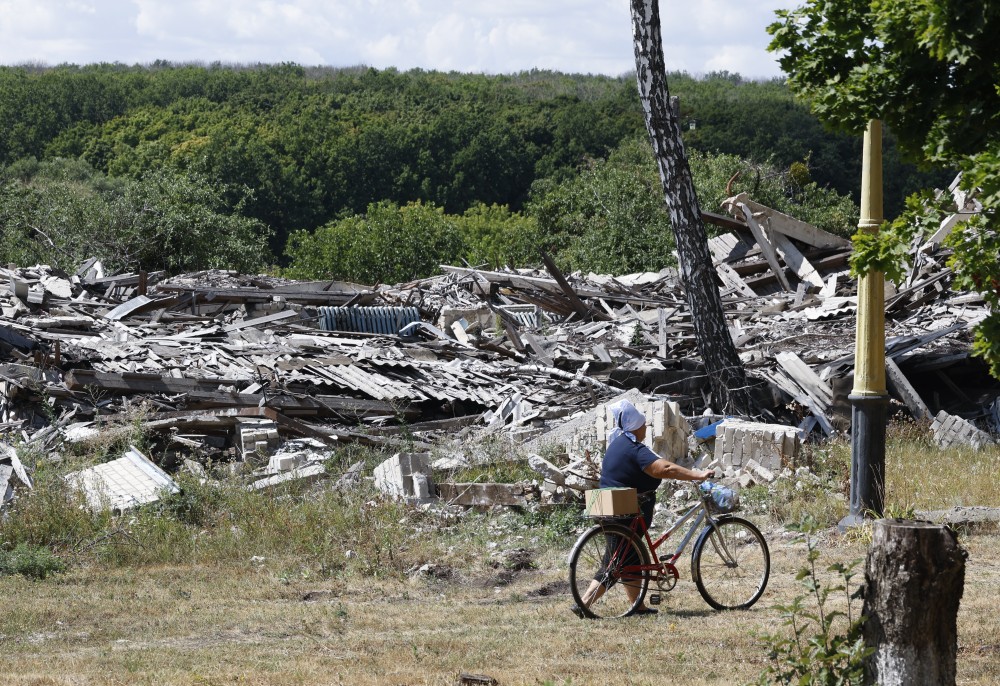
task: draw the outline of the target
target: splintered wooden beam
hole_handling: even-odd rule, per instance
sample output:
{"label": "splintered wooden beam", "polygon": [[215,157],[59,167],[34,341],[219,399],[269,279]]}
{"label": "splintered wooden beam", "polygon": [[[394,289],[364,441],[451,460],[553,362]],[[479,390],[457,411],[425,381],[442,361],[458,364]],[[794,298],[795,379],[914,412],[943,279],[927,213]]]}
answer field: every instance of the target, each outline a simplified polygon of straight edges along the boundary
{"label": "splintered wooden beam", "polygon": [[933,415],[896,363],[890,356],[885,359],[887,379],[891,387],[900,397],[906,405],[915,419],[933,419]]}
{"label": "splintered wooden beam", "polygon": [[784,273],[784,268],[779,262],[776,250],[765,230],[756,220],[747,205],[743,203],[738,203],[737,207],[742,213],[761,251],[772,271],[785,291],[793,291]]}
{"label": "splintered wooden beam", "polygon": [[566,296],[575,312],[583,317],[591,317],[601,319],[609,319],[606,315],[593,309],[583,302],[570,285],[558,267],[549,255],[541,250],[541,256],[544,264],[547,270],[559,286],[565,296]]}
{"label": "splintered wooden beam", "polygon": [[770,230],[780,233],[811,246],[819,248],[850,248],[851,244],[849,240],[823,230],[805,222],[773,209],[750,200],[745,192],[724,200],[722,206],[728,209],[743,203],[753,215],[760,215]]}

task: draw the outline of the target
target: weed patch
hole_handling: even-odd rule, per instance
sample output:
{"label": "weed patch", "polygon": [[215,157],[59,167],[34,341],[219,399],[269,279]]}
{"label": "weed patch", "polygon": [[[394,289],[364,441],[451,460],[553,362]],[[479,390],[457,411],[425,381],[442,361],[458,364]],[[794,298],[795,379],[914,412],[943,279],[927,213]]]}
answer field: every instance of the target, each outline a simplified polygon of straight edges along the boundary
{"label": "weed patch", "polygon": [[53,574],[65,571],[67,565],[49,549],[24,543],[20,543],[9,551],[0,550],[0,575],[14,575],[18,574],[30,579],[41,580]]}
{"label": "weed patch", "polygon": [[[831,686],[860,686],[863,682],[863,661],[873,650],[865,647],[862,632],[865,619],[854,606],[861,598],[859,585],[852,591],[850,585],[862,560],[856,559],[848,563],[836,562],[827,567],[826,572],[834,574],[834,582],[826,583],[817,568],[820,555],[816,534],[823,526],[807,517],[796,529],[801,532],[807,548],[806,562],[795,575],[803,590],[788,603],[775,606],[792,635],[766,634],[762,638],[771,645],[770,656],[772,663],[760,676],[759,684],[823,684]],[[842,594],[845,601],[844,609],[834,608],[832,594]]]}

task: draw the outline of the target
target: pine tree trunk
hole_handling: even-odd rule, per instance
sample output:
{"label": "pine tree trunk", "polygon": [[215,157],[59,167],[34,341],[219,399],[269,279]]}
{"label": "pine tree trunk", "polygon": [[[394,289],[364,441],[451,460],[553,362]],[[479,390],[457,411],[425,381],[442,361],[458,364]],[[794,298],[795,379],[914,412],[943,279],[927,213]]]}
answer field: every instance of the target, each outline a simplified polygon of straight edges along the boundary
{"label": "pine tree trunk", "polygon": [[966,552],[959,546],[955,534],[947,528],[926,522],[884,519],[875,522],[873,538],[866,565],[866,591],[863,611],[867,618],[864,627],[865,645],[876,650],[866,661],[866,683],[884,686],[911,686],[915,684],[954,685],[956,680],[957,634],[957,615],[963,591]]}
{"label": "pine tree trunk", "polygon": [[746,374],[727,327],[717,284],[717,277],[708,247],[707,237],[682,141],[677,114],[671,107],[664,60],[657,0],[631,0],[638,88],[648,130],[657,162],[678,254],[681,281],[692,317],[696,340],[712,391],[712,401],[717,411],[752,415],[756,407],[748,386]]}

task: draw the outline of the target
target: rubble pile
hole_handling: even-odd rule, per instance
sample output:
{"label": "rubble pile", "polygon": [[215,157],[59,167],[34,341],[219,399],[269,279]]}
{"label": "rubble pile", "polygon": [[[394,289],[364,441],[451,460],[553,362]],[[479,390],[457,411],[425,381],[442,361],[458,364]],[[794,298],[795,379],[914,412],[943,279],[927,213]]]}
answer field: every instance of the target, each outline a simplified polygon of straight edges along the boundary
{"label": "rubble pile", "polygon": [[[301,282],[212,270],[169,277],[162,273],[105,275],[98,260],[89,260],[71,275],[45,266],[0,269],[0,427],[8,441],[57,455],[63,441],[82,440],[115,421],[138,421],[154,438],[149,455],[125,454],[122,474],[162,473],[228,463],[233,474],[254,473],[253,488],[270,488],[290,478],[323,478],[323,452],[353,442],[399,449],[396,462],[374,476],[390,492],[420,501],[436,496],[464,505],[554,500],[593,486],[607,429],[607,405],[626,392],[648,416],[650,447],[677,461],[718,467],[743,484],[764,483],[794,464],[800,442],[848,430],[857,299],[848,269],[849,242],[739,196],[726,200],[727,216],[705,213],[706,220],[724,228],[710,243],[730,332],[750,375],[765,382],[774,403],[741,424],[710,406],[686,301],[675,270],[623,276],[564,274],[546,257],[544,269],[492,270],[442,265],[442,275],[409,283],[372,287],[336,281]],[[990,442],[1000,420],[1000,388],[970,354],[970,329],[988,313],[977,294],[953,292],[940,230],[914,249],[913,267],[900,287],[886,286],[887,377],[896,407],[931,423],[941,444]],[[544,444],[561,457],[561,467],[535,454],[532,464],[542,477],[535,488],[492,484],[434,484],[427,458],[442,436],[465,439],[453,464],[475,463],[470,437],[480,433],[509,435],[536,454]],[[30,485],[30,478],[10,447],[0,458],[0,492],[8,500],[14,488]],[[126,485],[120,505],[138,496]],[[93,474],[79,473],[76,483],[93,483]]]}

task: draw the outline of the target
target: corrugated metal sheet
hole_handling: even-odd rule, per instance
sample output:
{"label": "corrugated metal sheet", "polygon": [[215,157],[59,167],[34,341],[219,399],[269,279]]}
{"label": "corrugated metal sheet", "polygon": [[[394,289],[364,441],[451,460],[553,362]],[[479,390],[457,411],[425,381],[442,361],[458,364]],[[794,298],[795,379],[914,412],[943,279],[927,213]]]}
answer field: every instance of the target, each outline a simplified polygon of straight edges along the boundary
{"label": "corrugated metal sheet", "polygon": [[499,307],[509,314],[524,327],[531,329],[538,328],[538,308],[534,305],[504,305]]}
{"label": "corrugated metal sheet", "polygon": [[400,329],[409,324],[421,320],[417,307],[353,307],[319,307],[321,329],[331,331],[346,331],[397,335]]}

